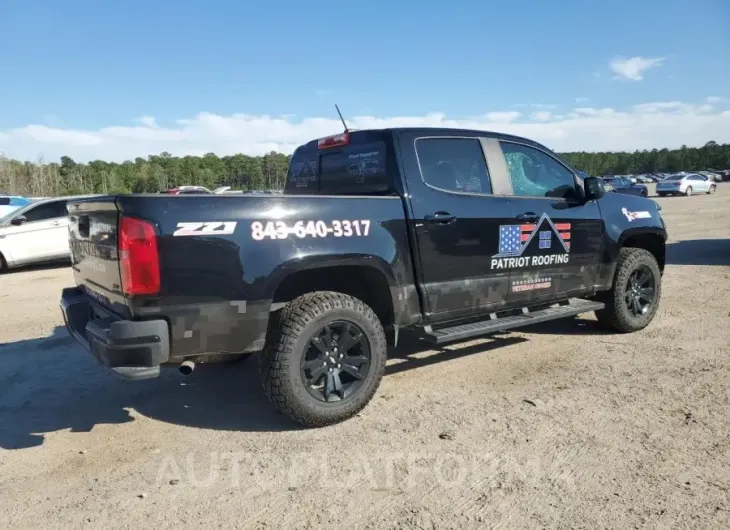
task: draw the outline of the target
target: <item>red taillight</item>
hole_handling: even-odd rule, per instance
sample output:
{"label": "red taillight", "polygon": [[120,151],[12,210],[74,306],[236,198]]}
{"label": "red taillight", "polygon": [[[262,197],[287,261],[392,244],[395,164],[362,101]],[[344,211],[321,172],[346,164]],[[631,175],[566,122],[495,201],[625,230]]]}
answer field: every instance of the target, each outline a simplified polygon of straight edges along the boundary
{"label": "red taillight", "polygon": [[118,241],[122,288],[125,295],[147,295],[160,293],[160,274],[156,232],[154,226],[149,222],[130,217],[121,216]]}
{"label": "red taillight", "polygon": [[345,132],[340,134],[319,139],[318,142],[318,149],[322,149],[344,145],[349,144],[350,138],[349,132]]}

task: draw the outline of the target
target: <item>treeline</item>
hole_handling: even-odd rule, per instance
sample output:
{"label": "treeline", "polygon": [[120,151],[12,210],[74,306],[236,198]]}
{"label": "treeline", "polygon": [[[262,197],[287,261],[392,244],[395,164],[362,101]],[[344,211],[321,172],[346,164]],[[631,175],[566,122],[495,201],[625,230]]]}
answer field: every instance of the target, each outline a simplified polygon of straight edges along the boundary
{"label": "treeline", "polygon": [[222,157],[209,153],[203,156],[175,157],[165,151],[161,154],[118,163],[97,160],[84,164],[76,162],[68,156],[61,157],[60,163],[47,163],[42,159],[35,162],[22,162],[0,156],[0,192],[29,196],[54,196],[93,193],[137,193],[156,192],[180,185],[198,185],[213,189],[220,186],[230,186],[237,190],[283,189],[290,157],[284,154],[272,152],[263,156],[249,156],[241,154]]}
{"label": "treeline", "polygon": [[673,173],[683,171],[693,171],[730,169],[730,144],[718,144],[714,141],[710,141],[700,148],[692,148],[685,146],[675,150],[663,149],[647,151],[623,152],[578,152],[566,153],[562,154],[574,167],[595,176],[618,175],[652,173]]}
{"label": "treeline", "polygon": [[[0,193],[34,196],[53,196],[92,193],[139,193],[160,191],[179,185],[202,185],[210,189],[225,185],[244,190],[267,189],[283,189],[290,157],[284,154],[272,152],[263,156],[249,156],[241,154],[222,157],[209,153],[201,157],[195,156],[176,157],[167,152],[120,163],[112,163],[98,160],[83,164],[64,156],[59,163],[40,160],[33,162],[23,162],[0,156]],[[699,148],[664,149],[647,151],[623,152],[575,152],[562,154],[576,167],[593,175],[629,174],[719,169],[730,169],[730,144],[719,144],[712,141]]]}

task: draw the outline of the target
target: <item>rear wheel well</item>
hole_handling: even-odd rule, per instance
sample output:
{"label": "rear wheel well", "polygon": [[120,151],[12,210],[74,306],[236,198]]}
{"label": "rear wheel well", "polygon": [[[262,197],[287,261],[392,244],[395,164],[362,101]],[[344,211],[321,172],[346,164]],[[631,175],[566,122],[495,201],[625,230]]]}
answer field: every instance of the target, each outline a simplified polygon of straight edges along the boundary
{"label": "rear wheel well", "polygon": [[345,266],[325,267],[312,269],[296,272],[286,277],[276,290],[273,301],[275,303],[288,302],[304,294],[317,291],[333,291],[347,294],[361,300],[372,308],[386,330],[394,321],[392,300],[389,285],[384,274],[373,267],[353,265],[343,265]]}
{"label": "rear wheel well", "polygon": [[639,248],[647,250],[653,255],[657,262],[662,273],[664,271],[665,261],[665,240],[658,234],[639,234],[628,237],[623,243],[623,247]]}

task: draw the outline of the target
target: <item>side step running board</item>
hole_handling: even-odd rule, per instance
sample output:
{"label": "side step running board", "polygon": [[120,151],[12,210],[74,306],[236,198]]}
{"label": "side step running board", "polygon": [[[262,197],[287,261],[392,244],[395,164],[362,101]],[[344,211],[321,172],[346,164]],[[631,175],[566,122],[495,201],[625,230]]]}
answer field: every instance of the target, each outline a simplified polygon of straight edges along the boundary
{"label": "side step running board", "polygon": [[433,343],[438,344],[466,339],[525,326],[577,315],[581,313],[603,309],[605,303],[579,299],[572,299],[567,303],[530,312],[525,307],[522,314],[500,317],[495,316],[489,320],[481,321],[433,330],[429,326],[425,328],[427,341]]}

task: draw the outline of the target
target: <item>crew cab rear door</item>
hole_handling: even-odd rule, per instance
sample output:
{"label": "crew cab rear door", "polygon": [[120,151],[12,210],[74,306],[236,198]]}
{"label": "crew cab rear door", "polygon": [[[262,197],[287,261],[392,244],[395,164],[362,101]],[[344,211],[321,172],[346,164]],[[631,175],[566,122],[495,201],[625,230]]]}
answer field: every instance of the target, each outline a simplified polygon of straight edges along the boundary
{"label": "crew cab rear door", "polygon": [[569,166],[551,153],[536,146],[499,138],[496,142],[503,157],[503,164],[493,164],[507,172],[510,191],[508,201],[515,216],[500,229],[500,252],[495,258],[499,260],[498,267],[510,269],[508,301],[510,306],[522,306],[537,302],[581,295],[592,291],[597,278],[604,227],[597,201],[586,202],[583,198],[582,180]]}
{"label": "crew cab rear door", "polygon": [[490,269],[491,256],[498,252],[499,226],[512,222],[509,201],[500,195],[503,185],[492,178],[485,149],[485,139],[474,133],[442,131],[437,132],[402,131],[398,133],[400,163],[405,175],[404,183],[411,220],[410,228],[418,256],[416,268],[418,286],[429,322],[434,322],[470,316],[486,312],[504,305],[509,281],[509,269]]}

